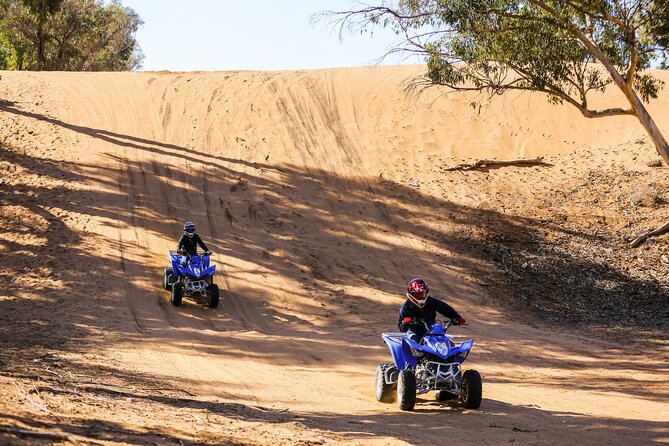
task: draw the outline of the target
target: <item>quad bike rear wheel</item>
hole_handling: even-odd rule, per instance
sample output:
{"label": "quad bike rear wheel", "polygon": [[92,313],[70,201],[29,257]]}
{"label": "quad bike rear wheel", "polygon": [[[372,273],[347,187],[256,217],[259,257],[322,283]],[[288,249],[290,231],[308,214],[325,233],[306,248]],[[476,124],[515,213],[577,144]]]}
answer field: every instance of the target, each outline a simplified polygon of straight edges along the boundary
{"label": "quad bike rear wheel", "polygon": [[397,397],[399,408],[405,411],[412,411],[414,408],[416,400],[416,379],[413,370],[406,369],[399,372],[397,386]]}
{"label": "quad bike rear wheel", "polygon": [[176,283],[172,285],[171,302],[174,306],[180,306],[182,302],[183,294],[183,287],[180,283]]}
{"label": "quad bike rear wheel", "polygon": [[209,288],[209,300],[207,306],[211,308],[215,308],[219,305],[220,291],[218,285],[214,284],[212,284]]}
{"label": "quad bike rear wheel", "polygon": [[396,383],[386,383],[386,371],[391,368],[395,368],[394,364],[390,363],[380,363],[377,367],[376,371],[375,394],[377,401],[385,403],[390,403],[393,401],[394,397]]}
{"label": "quad bike rear wheel", "polygon": [[171,281],[173,280],[173,271],[171,267],[168,267],[164,269],[163,285],[164,289],[168,291],[172,289],[172,285]]}
{"label": "quad bike rear wheel", "polygon": [[465,409],[477,409],[480,407],[482,399],[482,380],[478,371],[474,370],[468,370],[464,372],[461,389],[461,395],[460,399]]}

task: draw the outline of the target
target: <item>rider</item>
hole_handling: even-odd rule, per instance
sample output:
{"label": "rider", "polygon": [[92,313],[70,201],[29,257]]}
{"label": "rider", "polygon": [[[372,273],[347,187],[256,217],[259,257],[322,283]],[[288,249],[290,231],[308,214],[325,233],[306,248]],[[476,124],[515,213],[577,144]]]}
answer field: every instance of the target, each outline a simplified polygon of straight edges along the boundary
{"label": "rider", "polygon": [[197,246],[199,245],[203,250],[208,252],[208,249],[198,234],[195,233],[196,229],[195,224],[191,221],[189,221],[184,224],[184,232],[178,244],[177,252],[182,255],[181,258],[181,265],[186,266],[190,257],[197,255]]}
{"label": "rider", "polygon": [[437,312],[452,320],[454,325],[462,325],[467,322],[462,318],[457,311],[443,301],[429,295],[429,288],[426,282],[420,278],[414,278],[408,283],[406,296],[408,298],[402,306],[399,312],[398,321],[398,326],[401,332],[406,332],[408,338],[419,343],[427,331],[422,322],[423,320],[429,326],[435,323]]}

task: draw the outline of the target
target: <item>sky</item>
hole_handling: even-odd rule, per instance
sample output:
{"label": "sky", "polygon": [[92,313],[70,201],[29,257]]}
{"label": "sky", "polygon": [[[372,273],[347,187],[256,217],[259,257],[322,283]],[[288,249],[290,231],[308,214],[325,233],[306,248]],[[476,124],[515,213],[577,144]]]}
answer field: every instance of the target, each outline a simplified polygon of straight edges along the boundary
{"label": "sky", "polygon": [[325,23],[311,24],[311,15],[324,10],[343,11],[360,7],[360,2],[348,0],[122,0],[122,4],[135,10],[145,22],[136,36],[145,58],[141,70],[199,71],[222,70],[288,70],[352,66],[387,65],[406,63],[421,63],[421,59],[394,54],[378,62],[399,39],[390,30],[375,29],[373,34],[347,33],[340,40],[338,29],[334,30]]}

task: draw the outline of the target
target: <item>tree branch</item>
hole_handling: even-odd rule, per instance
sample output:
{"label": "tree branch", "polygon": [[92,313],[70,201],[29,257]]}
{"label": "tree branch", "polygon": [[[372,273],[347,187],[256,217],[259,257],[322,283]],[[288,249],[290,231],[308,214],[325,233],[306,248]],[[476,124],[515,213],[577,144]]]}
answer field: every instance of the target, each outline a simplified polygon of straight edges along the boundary
{"label": "tree branch", "polygon": [[586,118],[595,118],[625,115],[637,115],[633,109],[613,108],[598,110],[593,110],[589,109],[568,95],[567,95],[560,91],[556,91],[549,89],[529,89],[524,87],[510,86],[509,89],[528,90],[540,92],[557,96],[561,98],[577,108]]}
{"label": "tree branch", "polygon": [[444,171],[471,170],[496,166],[523,165],[540,165],[549,166],[549,164],[543,162],[543,157],[536,157],[538,158],[525,159],[525,158],[509,160],[493,160],[483,159],[469,164],[465,163],[447,168],[443,168]]}
{"label": "tree branch", "polygon": [[542,9],[550,15],[567,30],[573,34],[580,41],[585,45],[588,50],[607,70],[616,84],[627,94],[625,81],[612,63],[599,47],[594,44],[585,34],[582,29],[579,28],[570,23],[564,21],[556,11],[541,0],[529,0]]}
{"label": "tree branch", "polygon": [[645,242],[645,240],[651,237],[657,236],[669,232],[669,222],[668,222],[653,230],[642,234],[636,238],[630,243],[630,247],[634,248],[640,245]]}

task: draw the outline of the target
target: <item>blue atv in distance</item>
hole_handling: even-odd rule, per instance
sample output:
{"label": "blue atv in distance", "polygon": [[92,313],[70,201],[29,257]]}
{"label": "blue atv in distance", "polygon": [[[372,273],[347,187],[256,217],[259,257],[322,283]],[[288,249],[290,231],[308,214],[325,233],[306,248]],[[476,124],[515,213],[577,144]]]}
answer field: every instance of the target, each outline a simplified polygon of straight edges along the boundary
{"label": "blue atv in distance", "polygon": [[375,398],[380,402],[391,403],[396,395],[400,410],[410,411],[414,409],[417,395],[436,390],[436,401],[458,401],[465,409],[479,409],[482,399],[482,381],[479,372],[475,370],[467,370],[462,373],[462,364],[467,357],[473,345],[473,340],[468,340],[457,346],[446,331],[452,322],[435,323],[430,328],[424,321],[420,321],[427,330],[422,340],[418,343],[408,338],[405,333],[382,333],[383,340],[389,347],[394,363],[382,363],[377,366]]}
{"label": "blue atv in distance", "polygon": [[210,266],[210,260],[211,252],[202,252],[188,258],[187,266],[181,266],[181,258],[182,254],[176,251],[170,250],[169,255],[170,261],[172,266],[164,269],[163,286],[166,290],[171,290],[171,303],[175,306],[180,306],[182,302],[182,297],[199,298],[206,300],[207,307],[213,308],[217,307],[219,302],[220,292],[218,286],[213,283],[216,266],[214,265]]}

